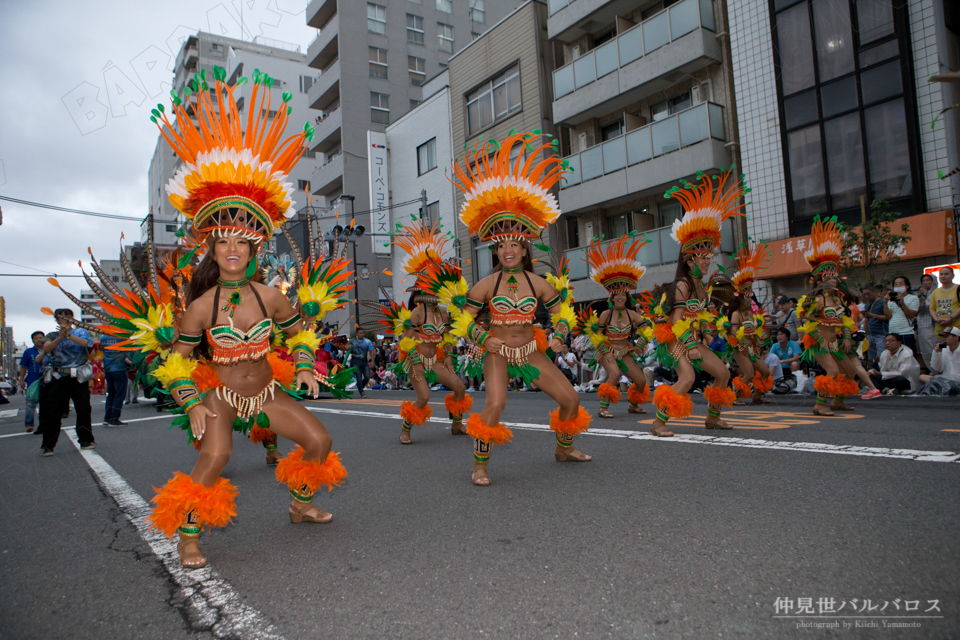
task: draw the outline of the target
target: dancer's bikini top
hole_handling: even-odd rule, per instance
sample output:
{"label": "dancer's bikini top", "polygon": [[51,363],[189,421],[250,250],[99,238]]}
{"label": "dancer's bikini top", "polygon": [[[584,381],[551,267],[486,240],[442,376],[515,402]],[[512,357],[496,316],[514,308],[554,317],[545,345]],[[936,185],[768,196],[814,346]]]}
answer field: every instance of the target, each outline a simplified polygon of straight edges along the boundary
{"label": "dancer's bikini top", "polygon": [[[496,295],[489,302],[491,316],[490,325],[515,325],[532,324],[538,305],[538,299],[534,296],[523,297],[515,301],[506,296]],[[532,293],[535,291],[527,271],[522,271]],[[501,270],[494,288],[494,294],[498,292],[503,273]]]}
{"label": "dancer's bikini top", "polygon": [[[442,321],[442,316],[436,312],[433,316],[441,322],[437,325],[425,322],[419,326],[419,332],[421,341],[428,344],[437,344],[442,341],[443,334],[447,333],[448,325]],[[427,308],[424,303],[424,318],[427,319]]]}
{"label": "dancer's bikini top", "polygon": [[[610,341],[624,341],[628,340],[633,330],[633,324],[631,323],[622,328],[612,324],[606,325],[605,332]],[[629,313],[628,311],[627,316],[629,321]]]}
{"label": "dancer's bikini top", "polygon": [[[235,364],[247,361],[256,361],[266,357],[270,348],[270,340],[273,327],[273,321],[270,317],[266,317],[245,331],[229,324],[212,325],[206,332],[212,353],[212,361],[216,364]],[[220,288],[218,285],[214,297],[214,302],[211,322],[215,324],[219,309]],[[255,288],[250,286],[264,316],[268,315],[261,299]]]}

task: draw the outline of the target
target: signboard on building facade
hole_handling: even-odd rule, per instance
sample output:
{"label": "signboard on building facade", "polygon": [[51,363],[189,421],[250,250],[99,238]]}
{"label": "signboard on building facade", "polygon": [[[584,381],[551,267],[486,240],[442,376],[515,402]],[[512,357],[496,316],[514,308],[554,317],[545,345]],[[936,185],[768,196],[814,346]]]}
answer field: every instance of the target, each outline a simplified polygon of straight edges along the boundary
{"label": "signboard on building facade", "polygon": [[368,150],[368,162],[369,190],[371,210],[371,227],[369,231],[372,243],[372,249],[375,254],[390,255],[389,239],[390,225],[389,200],[389,188],[387,166],[388,159],[385,133],[367,130]]}

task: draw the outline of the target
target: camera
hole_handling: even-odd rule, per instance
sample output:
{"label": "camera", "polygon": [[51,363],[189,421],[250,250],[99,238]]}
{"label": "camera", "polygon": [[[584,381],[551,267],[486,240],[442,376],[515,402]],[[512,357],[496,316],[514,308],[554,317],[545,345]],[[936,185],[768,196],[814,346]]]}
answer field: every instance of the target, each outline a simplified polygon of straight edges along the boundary
{"label": "camera", "polygon": [[860,343],[865,339],[866,335],[864,331],[858,331],[851,334],[851,339],[856,343]]}
{"label": "camera", "polygon": [[946,349],[947,347],[947,343],[945,342],[939,342],[937,346],[941,349]]}

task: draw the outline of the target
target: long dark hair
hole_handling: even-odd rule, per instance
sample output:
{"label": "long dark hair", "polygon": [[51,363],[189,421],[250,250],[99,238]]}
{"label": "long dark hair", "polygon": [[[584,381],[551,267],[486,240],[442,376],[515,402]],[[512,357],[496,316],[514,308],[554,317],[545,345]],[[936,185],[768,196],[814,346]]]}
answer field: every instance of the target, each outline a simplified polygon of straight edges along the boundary
{"label": "long dark hair", "polygon": [[[532,273],[534,271],[533,266],[530,243],[526,240],[522,238],[519,242],[526,252],[522,259],[523,270],[528,271]],[[496,246],[501,243],[497,243],[491,246],[495,249],[492,252],[492,265],[490,273],[494,273],[502,270],[502,265],[495,250]]]}
{"label": "long dark hair", "polygon": [[[202,261],[194,270],[187,289],[186,302],[187,308],[195,300],[200,297],[215,285],[220,276],[219,267],[216,261],[214,247],[217,239],[211,235],[206,241],[207,245],[207,251]],[[255,260],[256,254],[256,246],[251,240],[246,240],[250,249],[250,254]],[[258,267],[251,281],[260,282],[260,269]]]}
{"label": "long dark hair", "polygon": [[690,294],[693,295],[695,291],[695,287],[692,276],[690,273],[690,269],[687,265],[687,260],[693,260],[693,256],[682,252],[679,257],[674,279],[667,289],[666,303],[667,307],[663,312],[670,313],[674,306],[674,302],[676,295],[677,286],[681,281],[687,284]]}

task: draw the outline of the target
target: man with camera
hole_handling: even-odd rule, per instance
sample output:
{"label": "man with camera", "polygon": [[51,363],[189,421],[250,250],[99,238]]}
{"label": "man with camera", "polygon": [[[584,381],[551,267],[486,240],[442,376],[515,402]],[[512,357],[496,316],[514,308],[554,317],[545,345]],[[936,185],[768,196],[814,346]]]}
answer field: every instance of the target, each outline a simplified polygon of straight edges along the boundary
{"label": "man with camera", "polygon": [[[931,360],[931,372],[950,377],[956,381],[960,381],[960,328],[952,327],[946,327],[944,331],[942,340],[936,344]],[[929,382],[932,376],[926,375],[920,377],[923,383]]]}
{"label": "man with camera", "polygon": [[871,380],[877,389],[887,391],[887,395],[891,395],[897,392],[916,391],[920,384],[919,366],[911,349],[903,344],[901,337],[897,334],[889,333],[885,338],[885,348],[879,358],[879,368],[869,372]]}
{"label": "man with camera", "polygon": [[82,328],[72,328],[73,311],[69,309],[58,309],[54,312],[58,322],[58,331],[48,333],[42,350],[49,356],[49,368],[45,375],[46,392],[41,399],[40,410],[40,428],[43,435],[42,456],[51,456],[59,438],[62,418],[68,409],[70,400],[73,400],[77,416],[76,433],[82,450],[93,449],[95,445],[92,429],[89,381],[93,376],[92,366],[88,359],[89,333]]}

